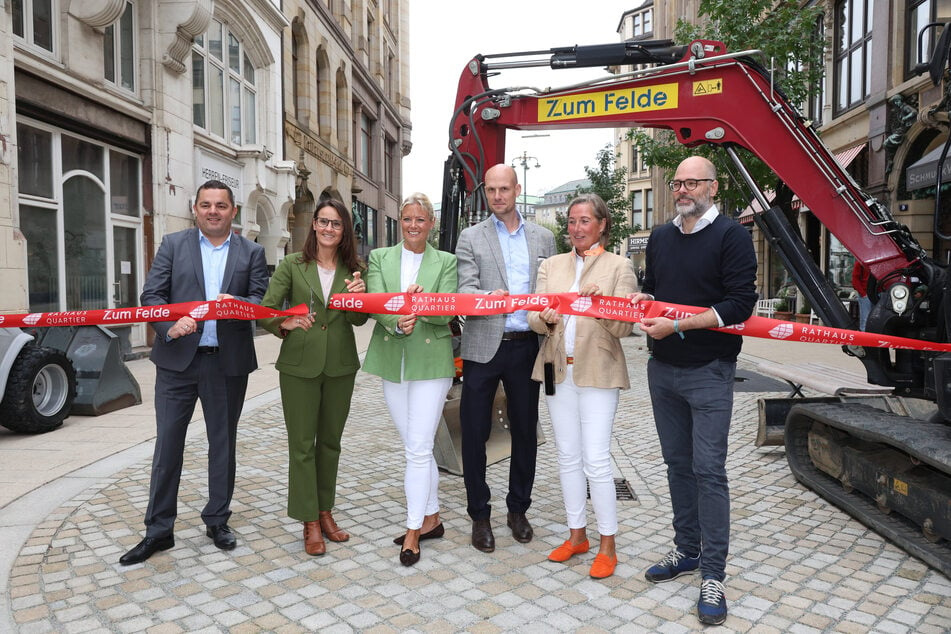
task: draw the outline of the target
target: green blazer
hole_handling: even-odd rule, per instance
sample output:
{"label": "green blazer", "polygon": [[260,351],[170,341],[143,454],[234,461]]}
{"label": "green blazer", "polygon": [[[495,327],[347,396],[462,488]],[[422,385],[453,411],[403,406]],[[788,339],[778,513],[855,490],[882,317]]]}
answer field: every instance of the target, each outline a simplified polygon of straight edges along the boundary
{"label": "green blazer", "polygon": [[[366,313],[327,309],[315,262],[303,263],[302,253],[293,253],[283,258],[272,276],[261,304],[270,308],[283,309],[286,300],[288,308],[307,303],[316,317],[313,326],[306,332],[302,329],[291,330],[284,339],[275,368],[280,372],[302,378],[313,378],[323,374],[333,377],[356,373],[360,366],[352,327],[364,324],[369,317]],[[345,280],[352,275],[339,260],[330,294],[347,292]],[[279,317],[258,320],[262,327],[280,337],[280,324],[287,318]]]}
{"label": "green blazer", "polygon": [[[393,314],[375,314],[376,323],[363,365],[363,370],[392,382],[404,380],[422,380],[455,376],[450,325],[453,316],[419,317],[411,335],[396,334],[398,316]],[[416,280],[426,293],[455,293],[457,289],[456,257],[452,254],[438,250],[427,244]],[[403,247],[402,242],[392,247],[375,249],[370,254],[367,278],[367,292],[400,292],[401,256]],[[401,366],[405,373],[401,377]]]}

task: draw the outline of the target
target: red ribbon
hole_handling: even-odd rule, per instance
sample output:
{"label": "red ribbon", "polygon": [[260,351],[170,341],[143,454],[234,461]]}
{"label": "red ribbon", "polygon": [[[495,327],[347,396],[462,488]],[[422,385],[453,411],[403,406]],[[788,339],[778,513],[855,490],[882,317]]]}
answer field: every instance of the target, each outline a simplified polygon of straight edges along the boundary
{"label": "red ribbon", "polygon": [[0,315],[0,327],[33,327],[122,324],[146,322],[175,321],[184,316],[190,316],[197,321],[230,319],[245,320],[308,314],[308,309],[304,304],[282,311],[269,308],[235,299],[216,301],[189,302],[163,305],[96,310],[6,315]]}
{"label": "red ribbon", "polygon": [[[706,308],[650,301],[633,304],[625,298],[606,296],[580,296],[575,293],[515,295],[496,295],[457,293],[348,293],[332,295],[328,308],[375,314],[414,314],[424,316],[479,316],[504,314],[522,310],[541,310],[550,307],[563,314],[637,322],[644,317],[663,317],[679,319],[705,311]],[[123,324],[143,322],[174,321],[187,315],[198,321],[228,319],[250,320],[308,314],[308,308],[304,304],[282,311],[234,299],[100,310],[0,315],[0,327],[34,327]],[[754,316],[739,324],[714,329],[722,332],[768,339],[881,348],[896,348],[929,351],[951,351],[951,343],[939,343],[831,327],[796,323]]]}
{"label": "red ribbon", "polygon": [[[705,312],[706,308],[653,301],[632,304],[625,298],[606,296],[580,296],[575,293],[508,295],[416,293],[362,293],[358,294],[339,294],[331,296],[329,308],[379,314],[414,314],[424,316],[464,315],[479,316],[510,313],[519,310],[541,310],[550,307],[563,314],[637,322],[644,317],[666,317],[672,319],[682,319],[690,315]],[[929,351],[951,351],[951,343],[939,343],[831,327],[796,323],[756,316],[752,316],[742,323],[713,329],[722,332],[768,339],[881,348],[896,348]]]}

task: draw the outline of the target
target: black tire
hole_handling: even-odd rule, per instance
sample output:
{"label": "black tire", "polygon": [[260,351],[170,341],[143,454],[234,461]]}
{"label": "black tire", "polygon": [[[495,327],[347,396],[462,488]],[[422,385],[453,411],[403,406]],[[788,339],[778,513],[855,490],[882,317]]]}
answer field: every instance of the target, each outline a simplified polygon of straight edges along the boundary
{"label": "black tire", "polygon": [[76,394],[76,374],[71,362],[61,350],[27,344],[20,352],[10,371],[0,408],[0,424],[15,432],[34,434],[49,432],[61,426],[68,415]]}

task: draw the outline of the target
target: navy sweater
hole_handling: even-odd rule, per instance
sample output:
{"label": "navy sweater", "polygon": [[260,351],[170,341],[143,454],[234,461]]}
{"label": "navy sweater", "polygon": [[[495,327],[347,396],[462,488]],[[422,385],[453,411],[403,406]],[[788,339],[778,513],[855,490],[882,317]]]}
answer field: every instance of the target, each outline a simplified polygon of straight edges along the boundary
{"label": "navy sweater", "polygon": [[[715,309],[726,325],[741,323],[751,316],[757,300],[755,285],[757,263],[754,249],[749,232],[733,220],[720,214],[710,225],[695,233],[685,235],[672,222],[656,228],[651,233],[646,250],[646,274],[642,292],[653,294],[656,300]],[[658,360],[678,366],[698,366],[717,359],[736,361],[743,339],[738,335],[705,329],[685,331],[683,339],[675,333],[653,343],[653,356]]]}

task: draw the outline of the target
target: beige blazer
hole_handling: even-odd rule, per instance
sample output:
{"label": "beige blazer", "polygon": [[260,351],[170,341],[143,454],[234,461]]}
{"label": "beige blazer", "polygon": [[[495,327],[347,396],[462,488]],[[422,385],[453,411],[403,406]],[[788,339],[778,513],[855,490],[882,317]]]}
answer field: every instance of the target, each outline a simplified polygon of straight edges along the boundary
{"label": "beige blazer", "polygon": [[[633,323],[587,317],[576,317],[577,321],[573,360],[573,379],[576,385],[583,387],[616,388],[626,389],[630,387],[627,365],[620,339],[632,333]],[[586,256],[578,288],[590,283],[598,284],[602,295],[622,297],[636,291],[636,278],[630,259],[604,251],[599,256]],[[564,340],[564,316],[552,331],[536,311],[529,311],[528,321],[534,331],[546,335],[531,377],[538,382],[544,379],[543,363],[550,361],[554,363],[556,384],[564,381],[567,369]],[[568,292],[574,282],[576,257],[573,252],[549,257],[539,267],[536,288],[536,293],[551,293]]]}

